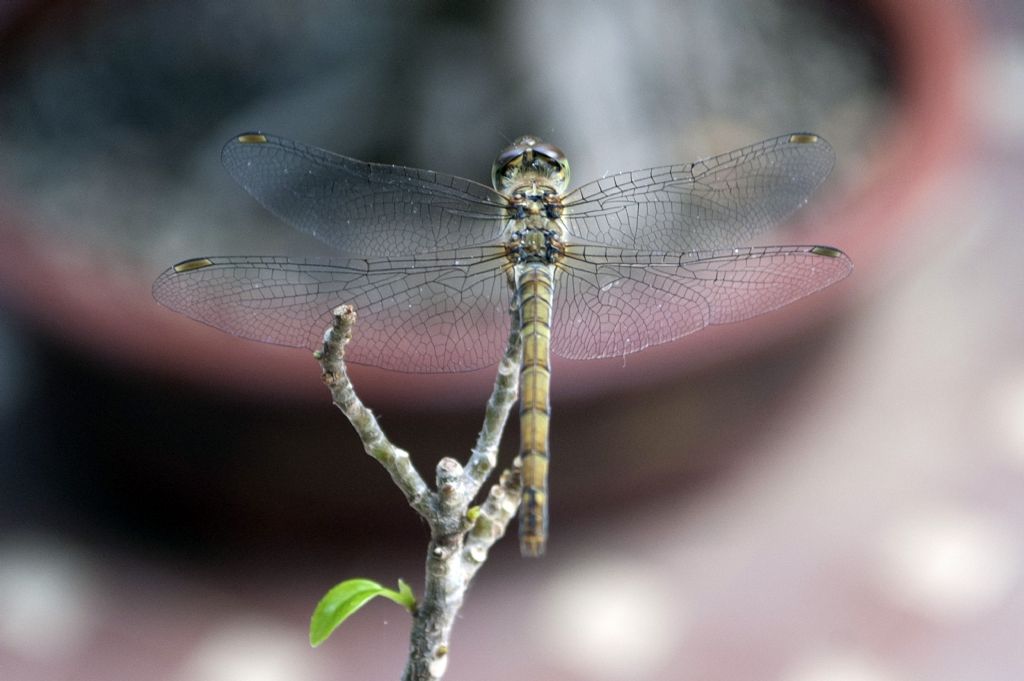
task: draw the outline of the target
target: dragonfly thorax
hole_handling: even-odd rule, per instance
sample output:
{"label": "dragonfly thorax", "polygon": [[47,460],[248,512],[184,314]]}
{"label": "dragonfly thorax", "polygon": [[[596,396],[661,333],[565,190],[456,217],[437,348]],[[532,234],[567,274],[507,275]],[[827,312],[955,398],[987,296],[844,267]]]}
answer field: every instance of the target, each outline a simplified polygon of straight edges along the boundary
{"label": "dragonfly thorax", "polygon": [[543,262],[549,264],[554,264],[560,261],[564,255],[565,246],[555,231],[548,229],[541,229],[529,227],[513,233],[506,245],[506,253],[510,261],[514,264],[529,262]]}
{"label": "dragonfly thorax", "polygon": [[509,218],[526,226],[541,227],[545,221],[555,221],[562,217],[562,200],[557,191],[552,187],[539,184],[535,181],[526,185],[520,186],[511,191],[508,197]]}

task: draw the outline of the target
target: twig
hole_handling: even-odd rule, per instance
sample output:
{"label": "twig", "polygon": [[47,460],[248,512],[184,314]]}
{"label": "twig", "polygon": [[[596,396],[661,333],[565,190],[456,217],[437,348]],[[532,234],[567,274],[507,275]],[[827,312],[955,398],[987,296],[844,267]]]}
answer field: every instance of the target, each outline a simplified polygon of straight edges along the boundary
{"label": "twig", "polygon": [[521,323],[521,306],[513,305],[510,311],[511,325],[505,353],[499,364],[494,386],[488,402],[483,425],[466,468],[467,483],[471,488],[471,495],[474,496],[496,465],[498,447],[511,409],[518,396],[520,368],[522,352]]}
{"label": "twig", "polygon": [[427,555],[424,593],[415,610],[408,659],[402,681],[438,681],[447,667],[450,633],[471,579],[486,559],[489,549],[504,533],[522,498],[519,460],[503,473],[479,508],[470,510],[469,505],[496,464],[498,443],[518,393],[518,373],[521,351],[517,308],[512,311],[512,329],[488,405],[482,429],[465,470],[455,459],[444,457],[436,467],[436,491],[432,491],[414,467],[407,452],[394,446],[385,436],[372,412],[358,398],[347,374],[344,359],[345,346],[351,338],[356,316],[353,306],[344,305],[333,310],[333,325],[325,332],[323,348],[315,354],[335,405],[344,413],[357,432],[367,453],[383,465],[416,511],[427,521],[431,534]]}
{"label": "twig", "polygon": [[426,483],[415,469],[407,452],[395,446],[387,439],[373,413],[365,406],[357,395],[349,379],[344,361],[344,350],[351,337],[351,330],[356,318],[355,309],[348,304],[334,308],[332,326],[325,332],[322,350],[313,354],[322,367],[322,380],[331,392],[333,404],[346,416],[360,437],[366,453],[381,463],[404,494],[412,507],[426,518],[433,514],[431,493]]}

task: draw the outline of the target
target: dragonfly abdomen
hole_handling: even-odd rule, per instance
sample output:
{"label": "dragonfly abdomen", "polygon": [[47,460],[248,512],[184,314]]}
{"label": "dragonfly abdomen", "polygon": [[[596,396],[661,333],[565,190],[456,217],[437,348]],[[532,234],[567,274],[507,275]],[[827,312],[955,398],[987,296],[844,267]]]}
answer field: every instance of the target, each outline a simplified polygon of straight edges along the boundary
{"label": "dragonfly abdomen", "polygon": [[550,329],[552,316],[553,266],[543,263],[526,263],[523,267],[518,286],[518,299],[521,307],[523,352],[521,369],[520,424],[520,456],[522,461],[523,495],[520,511],[520,546],[522,555],[534,557],[544,554],[547,532],[547,475],[549,455],[548,445],[550,365]]}

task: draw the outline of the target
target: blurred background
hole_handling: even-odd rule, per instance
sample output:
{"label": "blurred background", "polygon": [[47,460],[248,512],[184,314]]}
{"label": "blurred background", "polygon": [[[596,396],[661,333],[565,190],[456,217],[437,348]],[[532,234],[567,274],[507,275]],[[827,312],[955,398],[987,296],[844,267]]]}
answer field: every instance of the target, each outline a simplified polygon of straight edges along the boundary
{"label": "blurred background", "polygon": [[[426,530],[333,408],[309,353],[240,341],[175,315],[152,302],[150,283],[169,264],[200,254],[318,253],[321,247],[265,214],[219,167],[219,147],[236,132],[259,129],[371,161],[430,168],[483,181],[506,138],[535,132],[565,149],[579,183],[621,170],[694,160],[785,132],[811,130],[831,140],[839,156],[836,170],[806,209],[762,243],[826,243],[847,250],[858,267],[850,279],[781,311],[614,361],[555,363],[550,556],[522,561],[511,538],[498,546],[477,578],[453,637],[448,679],[519,679],[793,681],[1010,680],[1024,674],[1024,350],[1021,186],[1024,168],[1024,6],[1013,0],[763,0],[584,2],[167,2],[8,0],[0,4],[0,680],[396,680],[405,662],[409,618],[391,603],[371,603],[317,651],[306,644],[307,616],[329,586],[353,575],[420,586]],[[465,459],[481,420],[492,372],[421,378],[356,367],[355,386],[426,476],[444,454]],[[506,464],[516,449],[514,426],[503,449]]]}

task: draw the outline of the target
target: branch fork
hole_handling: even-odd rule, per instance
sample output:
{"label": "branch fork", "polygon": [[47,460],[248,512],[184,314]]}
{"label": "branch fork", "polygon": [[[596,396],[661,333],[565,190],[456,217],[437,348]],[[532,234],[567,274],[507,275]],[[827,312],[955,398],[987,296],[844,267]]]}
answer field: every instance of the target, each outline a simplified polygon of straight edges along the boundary
{"label": "branch fork", "polygon": [[480,507],[469,507],[496,466],[498,446],[511,409],[518,396],[521,343],[518,311],[513,308],[509,337],[487,405],[483,425],[465,467],[450,456],[439,460],[435,470],[435,484],[433,490],[413,466],[409,453],[391,444],[374,415],[361,401],[351,384],[344,360],[345,347],[351,339],[357,311],[349,304],[334,308],[332,323],[325,333],[322,349],[313,354],[322,367],[322,380],[331,392],[333,404],[347,417],[359,436],[365,451],[386,469],[411,506],[427,523],[431,531],[426,560],[425,592],[415,608],[409,658],[402,681],[438,681],[447,668],[450,632],[472,578],[486,559],[490,548],[502,536],[517,511],[522,496],[519,458],[501,474],[497,483],[490,488]]}

